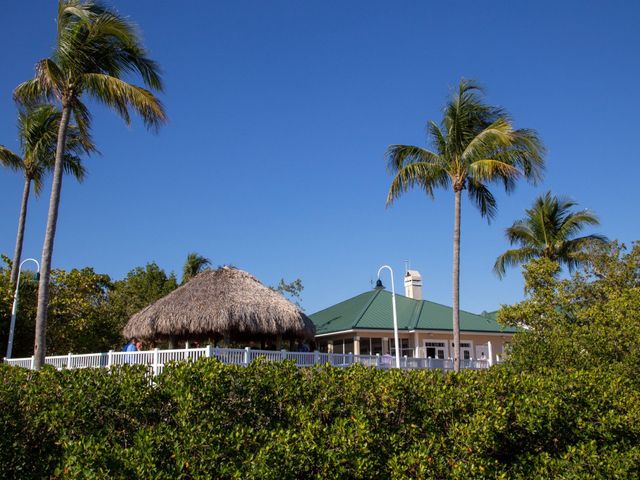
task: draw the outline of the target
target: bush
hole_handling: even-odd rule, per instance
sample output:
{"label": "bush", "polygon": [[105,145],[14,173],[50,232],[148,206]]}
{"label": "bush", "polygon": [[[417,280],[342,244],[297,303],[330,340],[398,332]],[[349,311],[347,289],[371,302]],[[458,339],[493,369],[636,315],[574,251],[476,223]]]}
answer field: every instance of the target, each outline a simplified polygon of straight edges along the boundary
{"label": "bush", "polygon": [[640,395],[634,384],[607,371],[559,372],[514,373],[499,367],[486,371],[444,375],[437,371],[383,371],[363,367],[300,369],[291,364],[257,362],[246,368],[224,365],[211,358],[197,362],[176,364],[151,381],[142,367],[126,366],[117,369],[56,371],[48,367],[36,372],[0,365],[0,467],[7,478],[185,478],[289,479],[308,478],[374,479],[453,478],[637,478],[640,474]]}

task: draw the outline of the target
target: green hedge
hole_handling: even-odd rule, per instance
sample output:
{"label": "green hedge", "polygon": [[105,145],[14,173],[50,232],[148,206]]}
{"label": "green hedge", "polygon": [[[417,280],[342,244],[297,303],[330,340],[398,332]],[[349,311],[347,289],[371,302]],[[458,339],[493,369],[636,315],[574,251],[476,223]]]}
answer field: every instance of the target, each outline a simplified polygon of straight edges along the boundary
{"label": "green hedge", "polygon": [[487,371],[445,375],[436,371],[384,371],[356,366],[349,368],[300,369],[290,364],[255,363],[247,368],[228,366],[206,359],[196,363],[175,365],[150,382],[142,369],[130,366],[109,371],[86,369],[60,372],[47,368],[38,373],[0,365],[0,467],[4,478],[109,478],[200,479],[223,478],[252,479],[360,478],[365,479],[579,478],[626,479],[640,477],[640,393],[628,381],[600,371],[532,374],[518,374],[499,367]]}

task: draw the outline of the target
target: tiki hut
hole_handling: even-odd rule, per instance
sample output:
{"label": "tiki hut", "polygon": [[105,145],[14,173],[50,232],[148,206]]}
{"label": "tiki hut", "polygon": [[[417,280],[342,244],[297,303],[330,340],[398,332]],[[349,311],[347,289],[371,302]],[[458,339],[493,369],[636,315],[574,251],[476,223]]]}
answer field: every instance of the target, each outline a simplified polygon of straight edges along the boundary
{"label": "tiki hut", "polygon": [[296,341],[313,340],[314,330],[313,323],[298,307],[276,292],[266,287],[253,276],[244,271],[229,267],[222,267],[215,270],[207,270],[199,274],[180,287],[134,315],[123,329],[123,335],[127,338],[137,338],[153,342],[167,342],[171,345],[181,341],[210,341],[214,343],[224,339],[226,343],[240,343],[259,342],[264,346],[265,342],[275,344],[279,349],[281,340]]}

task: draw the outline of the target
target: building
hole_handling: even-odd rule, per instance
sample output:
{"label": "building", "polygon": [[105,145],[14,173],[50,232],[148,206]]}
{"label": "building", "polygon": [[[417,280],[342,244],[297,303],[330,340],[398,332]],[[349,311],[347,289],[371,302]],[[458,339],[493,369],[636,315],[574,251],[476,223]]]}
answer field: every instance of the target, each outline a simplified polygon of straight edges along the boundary
{"label": "building", "polygon": [[[316,327],[316,343],[319,350],[334,353],[352,353],[356,355],[395,354],[392,307],[392,294],[378,281],[376,288],[329,307],[309,316]],[[418,271],[408,270],[405,276],[405,296],[396,294],[397,315],[401,354],[410,357],[446,359],[453,357],[452,308],[447,306],[422,299],[422,279]],[[460,343],[462,360],[486,360],[491,364],[500,360],[516,329],[501,326],[496,322],[495,313],[479,315],[460,310]]]}

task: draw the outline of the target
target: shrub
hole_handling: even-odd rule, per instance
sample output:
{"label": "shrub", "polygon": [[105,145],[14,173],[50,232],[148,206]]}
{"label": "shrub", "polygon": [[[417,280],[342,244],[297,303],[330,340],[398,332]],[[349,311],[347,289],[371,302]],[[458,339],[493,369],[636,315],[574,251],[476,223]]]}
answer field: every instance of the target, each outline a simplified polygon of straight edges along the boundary
{"label": "shrub", "polygon": [[640,473],[640,393],[631,381],[598,369],[580,372],[545,371],[518,374],[498,366],[487,371],[444,375],[436,371],[384,371],[361,367],[300,369],[291,364],[257,362],[246,368],[224,365],[211,358],[197,362],[172,365],[152,381],[142,367],[128,366],[111,370],[31,371],[0,365],[0,467],[7,478],[194,478],[292,479],[303,478],[396,478],[637,478]]}

